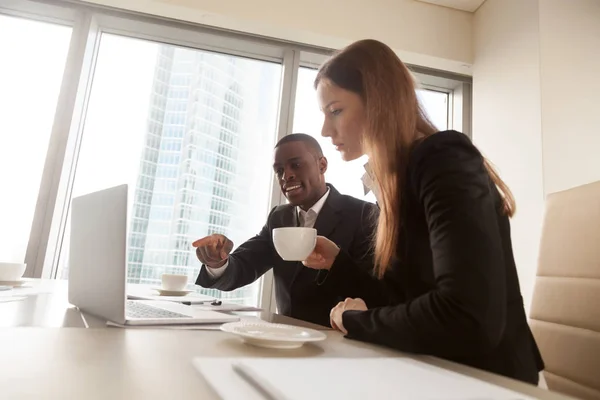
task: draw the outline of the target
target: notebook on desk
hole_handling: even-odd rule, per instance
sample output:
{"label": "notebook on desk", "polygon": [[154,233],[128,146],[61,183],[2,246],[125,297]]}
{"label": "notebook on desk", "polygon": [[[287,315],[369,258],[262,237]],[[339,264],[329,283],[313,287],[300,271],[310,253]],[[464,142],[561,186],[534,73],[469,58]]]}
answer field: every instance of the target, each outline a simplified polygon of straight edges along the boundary
{"label": "notebook on desk", "polygon": [[477,379],[408,358],[225,358],[195,358],[193,364],[223,400],[245,399],[252,400],[302,400],[306,399],[319,400],[341,399],[350,400],[362,400],[366,399],[391,400],[407,399],[414,400],[436,399],[455,400],[533,400],[533,398]]}
{"label": "notebook on desk", "polygon": [[84,311],[120,325],[160,325],[183,324],[211,324],[238,321],[238,317],[213,311],[199,310],[179,303],[164,301],[127,300],[126,293],[127,228],[128,188],[126,184],[74,198],[71,207],[71,224],[68,291],[69,302]]}

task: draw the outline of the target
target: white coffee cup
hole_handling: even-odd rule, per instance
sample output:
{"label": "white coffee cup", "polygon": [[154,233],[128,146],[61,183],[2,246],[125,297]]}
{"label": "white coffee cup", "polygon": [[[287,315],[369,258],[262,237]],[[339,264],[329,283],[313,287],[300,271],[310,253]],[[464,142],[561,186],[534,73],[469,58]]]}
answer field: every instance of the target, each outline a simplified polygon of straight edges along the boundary
{"label": "white coffee cup", "polygon": [[4,282],[12,281],[16,281],[20,280],[24,273],[26,268],[26,263],[18,263],[0,262],[0,281],[6,281]]}
{"label": "white coffee cup", "polygon": [[187,284],[188,280],[187,275],[173,274],[162,274],[161,278],[162,282],[162,289],[170,291],[180,291],[184,290]]}
{"label": "white coffee cup", "polygon": [[276,228],[272,231],[274,247],[283,260],[288,261],[304,261],[311,253],[314,249],[316,244],[317,232],[315,228],[295,227],[285,227],[281,228]]}

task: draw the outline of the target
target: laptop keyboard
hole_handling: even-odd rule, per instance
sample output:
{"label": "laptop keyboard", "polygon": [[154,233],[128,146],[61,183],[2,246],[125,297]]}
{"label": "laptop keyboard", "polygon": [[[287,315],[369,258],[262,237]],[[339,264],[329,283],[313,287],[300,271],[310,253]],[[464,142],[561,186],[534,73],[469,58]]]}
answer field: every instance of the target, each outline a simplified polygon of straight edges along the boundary
{"label": "laptop keyboard", "polygon": [[170,318],[191,318],[190,316],[152,306],[147,304],[129,300],[126,303],[126,318],[129,319],[135,318],[136,319],[147,319]]}

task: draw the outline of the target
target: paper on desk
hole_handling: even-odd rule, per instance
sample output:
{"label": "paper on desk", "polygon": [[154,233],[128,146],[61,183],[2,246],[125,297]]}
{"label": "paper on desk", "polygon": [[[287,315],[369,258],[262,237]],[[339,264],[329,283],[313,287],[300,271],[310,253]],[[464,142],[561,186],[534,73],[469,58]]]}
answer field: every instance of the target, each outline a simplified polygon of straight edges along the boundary
{"label": "paper on desk", "polygon": [[264,397],[257,392],[251,385],[237,375],[232,368],[232,364],[234,360],[226,358],[196,358],[192,361],[195,367],[206,380],[207,382],[218,395],[221,400],[237,400],[241,399],[248,400],[264,400]]}
{"label": "paper on desk", "polygon": [[197,310],[208,311],[233,312],[231,311],[262,311],[263,309],[261,308],[230,303],[223,303],[220,305],[213,305],[209,303],[205,303],[200,305],[196,305],[192,304],[193,309]]}
{"label": "paper on desk", "polygon": [[[124,325],[116,323],[109,321],[105,324],[110,327],[115,327],[131,329],[131,328],[138,329],[163,329],[186,330],[220,330],[221,324],[200,324],[178,325],[134,325],[136,326],[128,325]],[[256,322],[263,322],[262,320],[254,316],[239,316],[240,320]],[[197,306],[191,306],[195,309],[199,309],[204,310],[202,307],[202,309]],[[216,311],[213,309],[206,308],[210,311]],[[216,310],[217,311],[224,311],[222,310]]]}
{"label": "paper on desk", "polygon": [[220,330],[221,324],[206,324],[184,325],[153,325],[135,326],[118,324],[110,321],[107,321],[106,325],[110,327],[114,327],[132,329],[161,329],[184,330]]}
{"label": "paper on desk", "polygon": [[246,399],[262,399],[257,391],[231,369],[233,363],[241,364],[252,371],[259,380],[285,396],[285,400],[323,399],[342,398],[348,400],[363,400],[368,398],[421,400],[427,399],[468,400],[472,399],[485,400],[533,400],[533,398],[480,380],[408,358],[270,358],[239,358],[235,359],[213,358],[195,358],[194,365],[223,400]]}
{"label": "paper on desk", "polygon": [[193,292],[188,294],[185,296],[161,296],[150,286],[138,284],[127,284],[127,295],[129,299],[150,300],[170,301],[177,302],[184,302],[194,304],[201,304],[214,301],[217,298]]}

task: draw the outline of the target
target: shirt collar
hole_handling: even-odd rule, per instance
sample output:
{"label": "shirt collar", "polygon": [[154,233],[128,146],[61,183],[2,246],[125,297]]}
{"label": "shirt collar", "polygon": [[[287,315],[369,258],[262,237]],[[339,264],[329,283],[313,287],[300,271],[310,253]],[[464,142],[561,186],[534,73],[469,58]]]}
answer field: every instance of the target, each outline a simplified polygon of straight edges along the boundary
{"label": "shirt collar", "polygon": [[365,197],[369,192],[373,192],[377,202],[381,201],[379,196],[380,194],[379,188],[374,179],[372,170],[368,162],[364,165],[365,173],[361,178],[363,185],[364,193]]}
{"label": "shirt collar", "polygon": [[361,179],[363,184],[364,194],[366,196],[369,192],[374,191],[374,182],[371,168],[368,162],[363,166],[365,172]]}
{"label": "shirt collar", "polygon": [[329,187],[328,186],[326,193],[306,212],[299,207],[297,207],[298,214],[303,213],[307,213],[312,210],[317,216],[320,212],[329,195],[330,191]]}

